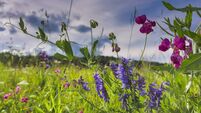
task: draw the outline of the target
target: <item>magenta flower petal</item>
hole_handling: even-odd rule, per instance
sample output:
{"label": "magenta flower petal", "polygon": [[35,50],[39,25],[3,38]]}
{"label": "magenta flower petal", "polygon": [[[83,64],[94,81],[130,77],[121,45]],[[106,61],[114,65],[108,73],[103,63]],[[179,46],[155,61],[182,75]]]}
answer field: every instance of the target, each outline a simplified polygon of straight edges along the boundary
{"label": "magenta flower petal", "polygon": [[153,25],[149,22],[145,22],[147,23],[144,23],[142,27],[140,28],[140,32],[143,33],[149,34],[149,33],[153,31],[152,26]]}
{"label": "magenta flower petal", "polygon": [[136,17],[135,22],[138,24],[144,24],[147,18],[146,19],[146,15],[143,15]]}
{"label": "magenta flower petal", "polygon": [[164,52],[168,50],[170,48],[170,44],[171,44],[169,40],[170,39],[165,38],[165,40],[164,38],[159,46],[159,50],[164,51]]}
{"label": "magenta flower petal", "polygon": [[180,53],[179,55],[177,51],[175,53],[174,51],[172,55],[171,56],[171,60],[175,68],[179,68],[181,66],[183,59],[181,55],[180,57]]}
{"label": "magenta flower petal", "polygon": [[181,38],[181,37],[176,36],[174,40],[174,46],[181,50],[185,50],[185,43],[186,37]]}

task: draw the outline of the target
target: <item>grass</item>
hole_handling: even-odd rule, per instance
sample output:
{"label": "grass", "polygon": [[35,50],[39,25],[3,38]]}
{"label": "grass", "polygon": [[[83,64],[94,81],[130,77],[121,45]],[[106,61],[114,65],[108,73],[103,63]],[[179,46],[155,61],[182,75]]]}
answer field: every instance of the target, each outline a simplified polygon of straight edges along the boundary
{"label": "grass", "polygon": [[[122,109],[118,94],[117,95],[118,90],[121,86],[121,82],[115,79],[109,67],[106,67],[101,70],[97,70],[98,64],[89,69],[71,65],[66,68],[66,72],[64,74],[65,67],[54,66],[46,70],[42,67],[28,67],[19,69],[7,67],[1,64],[0,67],[0,109],[0,113],[25,113],[29,112],[38,113],[77,113],[82,110],[86,113],[116,113],[127,112]],[[158,111],[153,109],[153,112],[157,112],[166,113],[170,112],[173,113],[188,113],[193,112],[197,113],[201,112],[201,76],[195,76],[191,87],[188,93],[184,92],[190,78],[188,75],[183,74],[174,72],[174,76],[168,72],[164,71],[155,71],[146,66],[138,71],[141,75],[145,77],[146,84],[154,82],[158,84],[162,83],[164,81],[169,81],[170,85],[164,93],[162,98],[161,105],[161,109]],[[110,98],[110,103],[105,103],[97,94],[94,80],[92,75],[96,72],[102,73],[101,75],[103,79]],[[80,85],[74,86],[75,83],[74,80],[78,80],[81,75],[85,81],[89,83],[90,91],[85,91]],[[133,112],[146,112],[146,101],[149,97],[139,97],[143,104],[144,105],[140,108],[133,110]],[[3,99],[4,94],[14,91],[18,84],[21,88],[19,94],[14,94],[6,100]],[[19,100],[23,97],[28,97],[29,99],[27,103],[23,103]],[[63,86],[67,81],[71,84],[69,88],[64,88]],[[53,71],[58,68],[59,68],[63,71],[58,74]],[[148,85],[146,85],[146,89],[148,89]]]}

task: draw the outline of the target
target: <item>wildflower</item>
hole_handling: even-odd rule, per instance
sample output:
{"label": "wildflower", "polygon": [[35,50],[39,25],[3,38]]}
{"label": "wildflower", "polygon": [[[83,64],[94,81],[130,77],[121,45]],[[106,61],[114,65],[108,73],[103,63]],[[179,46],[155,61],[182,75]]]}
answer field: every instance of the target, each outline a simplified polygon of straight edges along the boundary
{"label": "wildflower", "polygon": [[144,90],[145,86],[145,82],[144,77],[140,76],[139,76],[137,81],[138,85],[138,90],[140,91],[140,95],[143,96],[146,94],[146,91]]}
{"label": "wildflower", "polygon": [[148,22],[145,22],[141,28],[140,27],[140,32],[143,33],[149,34],[149,33],[153,31],[152,27],[152,23]]}
{"label": "wildflower", "polygon": [[6,93],[8,94],[5,94],[3,98],[6,100],[7,99],[13,94],[9,93]]}
{"label": "wildflower", "polygon": [[185,43],[186,37],[179,37],[177,35],[174,39],[174,46],[179,49],[181,50],[185,50],[185,46],[186,48]]}
{"label": "wildflower", "polygon": [[130,95],[126,94],[122,95],[121,95],[119,99],[122,103],[122,108],[128,110],[128,99]]}
{"label": "wildflower", "polygon": [[39,54],[40,59],[43,61],[48,61],[48,56],[46,52],[47,51],[41,51]]}
{"label": "wildflower", "polygon": [[157,84],[153,83],[149,85],[149,91],[148,95],[150,99],[149,102],[149,106],[151,109],[154,108],[158,107],[156,101],[157,103],[157,98],[156,93],[157,89],[153,87],[157,86],[155,85]]}
{"label": "wildflower", "polygon": [[186,49],[184,51],[184,58],[186,58],[191,54],[193,50],[192,49],[192,41],[189,39],[185,40],[188,42],[188,45],[186,45]]}
{"label": "wildflower", "polygon": [[117,45],[119,44],[115,44],[115,48],[114,49],[116,53],[117,51],[117,54],[120,50],[121,48]]}
{"label": "wildflower", "polygon": [[171,60],[175,68],[179,68],[182,63],[183,59],[181,55],[180,55],[178,50],[174,50],[176,51],[172,53],[174,54],[171,55]]}
{"label": "wildflower", "polygon": [[71,83],[67,82],[62,86],[65,88],[69,88],[70,84]]}
{"label": "wildflower", "polygon": [[161,87],[157,89],[156,86],[156,84],[154,83],[150,84],[149,87],[149,91],[148,95],[150,99],[149,102],[149,108],[151,108],[151,109],[160,107],[160,101],[162,98],[163,91],[165,90],[164,87],[164,85],[169,85],[169,82],[163,82],[161,85]]}
{"label": "wildflower", "polygon": [[163,51],[167,51],[170,47],[170,43],[169,39],[165,38],[166,39],[163,39],[159,47],[159,50]]}
{"label": "wildflower", "polygon": [[49,64],[45,64],[45,69],[49,69],[50,67],[50,65]]}
{"label": "wildflower", "polygon": [[126,71],[123,65],[121,65],[123,64],[119,65],[119,69],[120,73],[119,78],[122,82],[122,88],[126,88],[126,89],[130,88],[130,84],[131,86],[130,82],[131,83],[129,79],[129,76],[128,76]]}
{"label": "wildflower", "polygon": [[146,19],[146,15],[143,15],[136,17],[135,22],[138,24],[144,24],[147,18]]}
{"label": "wildflower", "polygon": [[77,113],[84,113],[84,110],[82,109]]}
{"label": "wildflower", "polygon": [[61,73],[61,70],[58,68],[53,71],[57,74]]}
{"label": "wildflower", "polygon": [[90,89],[88,86],[88,83],[84,81],[84,80],[81,75],[80,78],[78,80],[78,84],[81,84],[83,89],[87,91],[91,90]]}
{"label": "wildflower", "polygon": [[27,97],[23,97],[21,100],[22,103],[27,103],[29,99]]}
{"label": "wildflower", "polygon": [[15,92],[16,94],[19,93],[19,92],[21,89],[20,85],[19,87],[18,85],[15,89]]}
{"label": "wildflower", "polygon": [[118,64],[116,64],[112,63],[110,66],[110,67],[112,71],[115,76],[115,78],[119,78],[119,77]]}
{"label": "wildflower", "polygon": [[100,98],[103,98],[105,102],[109,102],[109,97],[107,92],[104,86],[104,84],[102,80],[99,75],[99,74],[96,73],[94,76],[94,77],[96,84],[96,89]]}
{"label": "wildflower", "polygon": [[128,65],[129,61],[129,59],[123,58],[121,60],[123,65]]}

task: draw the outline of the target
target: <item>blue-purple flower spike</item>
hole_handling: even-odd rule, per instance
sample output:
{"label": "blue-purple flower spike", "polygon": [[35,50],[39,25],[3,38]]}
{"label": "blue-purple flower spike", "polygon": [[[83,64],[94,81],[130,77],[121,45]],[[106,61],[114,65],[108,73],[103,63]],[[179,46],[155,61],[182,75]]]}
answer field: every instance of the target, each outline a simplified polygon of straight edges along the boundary
{"label": "blue-purple flower spike", "polygon": [[119,65],[119,67],[120,73],[119,78],[122,82],[122,88],[129,89],[131,85],[131,81],[129,80],[129,76],[128,76],[126,71],[123,65]]}
{"label": "blue-purple flower spike", "polygon": [[96,84],[96,89],[98,94],[100,98],[103,98],[105,102],[109,102],[109,97],[107,92],[104,86],[104,85],[103,81],[99,75],[99,74],[96,73],[94,76],[94,77]]}
{"label": "blue-purple flower spike", "polygon": [[119,78],[119,75],[118,66],[119,68],[118,64],[116,64],[112,63],[110,66],[111,69],[115,77],[115,78]]}
{"label": "blue-purple flower spike", "polygon": [[88,83],[84,81],[84,80],[81,75],[80,78],[78,80],[78,84],[81,84],[83,89],[87,91],[91,90],[90,89],[88,86]]}
{"label": "blue-purple flower spike", "polygon": [[119,99],[122,103],[122,108],[128,110],[128,99],[130,95],[128,94],[124,94],[122,95],[121,95]]}
{"label": "blue-purple flower spike", "polygon": [[145,84],[145,82],[144,77],[140,76],[139,77],[137,81],[138,85],[138,90],[140,91],[140,95],[143,96],[146,94],[146,91],[144,90],[146,82]]}
{"label": "blue-purple flower spike", "polygon": [[155,89],[156,85],[155,83],[150,84],[149,87],[149,91],[148,95],[150,99],[149,102],[149,108],[151,108],[151,109],[160,107],[160,101],[162,98],[163,91],[165,90],[163,86],[165,85],[169,85],[171,83],[167,82],[163,82],[161,85],[161,87],[157,89],[156,87]]}

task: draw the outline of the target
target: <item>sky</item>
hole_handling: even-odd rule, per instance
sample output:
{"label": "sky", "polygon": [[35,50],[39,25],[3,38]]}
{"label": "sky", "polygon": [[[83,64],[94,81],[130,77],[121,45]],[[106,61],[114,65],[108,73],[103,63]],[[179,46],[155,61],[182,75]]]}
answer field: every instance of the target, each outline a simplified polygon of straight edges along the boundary
{"label": "sky", "polygon": [[[175,16],[180,17],[184,17],[184,15],[180,13],[173,11],[168,11],[162,4],[162,0],[93,0],[73,0],[72,10],[71,11],[69,23],[69,31],[70,40],[77,42],[83,45],[90,45],[90,30],[89,23],[90,19],[96,20],[99,24],[98,28],[93,30],[93,35],[95,39],[100,36],[102,29],[104,29],[103,35],[98,46],[98,50],[97,54],[101,55],[110,56],[115,56],[116,54],[112,52],[111,44],[107,37],[110,32],[114,32],[117,37],[117,41],[121,49],[119,56],[133,59],[138,60],[141,54],[144,45],[145,35],[140,33],[139,30],[140,26],[136,24],[134,26],[132,37],[130,42],[129,39],[131,32],[131,21],[133,21],[132,14],[136,8],[137,12],[137,15],[145,14],[148,19],[155,21],[165,26],[162,22],[166,16],[167,17],[174,18]],[[41,26],[41,20],[46,20],[45,12],[47,12],[48,18],[48,27],[46,31],[50,40],[54,42],[59,39],[60,39],[59,35],[61,34],[60,29],[61,22],[67,22],[68,18],[68,14],[70,6],[70,0],[0,0],[0,51],[8,51],[11,46],[22,53],[27,54],[36,54],[36,52],[42,50],[46,51],[50,54],[57,52],[62,52],[57,48],[48,44],[40,44],[41,41],[33,38],[24,34],[18,30],[10,26],[5,26],[4,23],[11,21],[12,24],[18,25],[19,19],[21,17],[23,18],[27,27],[29,32],[33,34],[37,31],[38,26]],[[166,34],[158,27],[155,27],[153,32],[148,35],[148,41],[144,56],[144,60],[154,61],[161,62],[170,62],[169,58],[172,51],[170,50],[164,53],[158,50],[159,44],[160,46],[161,38],[172,38]],[[201,6],[201,0],[165,0],[172,4],[176,7],[183,7],[189,4],[191,4],[198,7]],[[201,20],[198,16],[194,15],[193,18],[192,30],[195,29],[198,24]],[[76,55],[80,56],[79,50],[80,46],[76,45],[73,45],[73,49]],[[129,41],[131,45],[129,53],[128,54],[128,49]]]}

